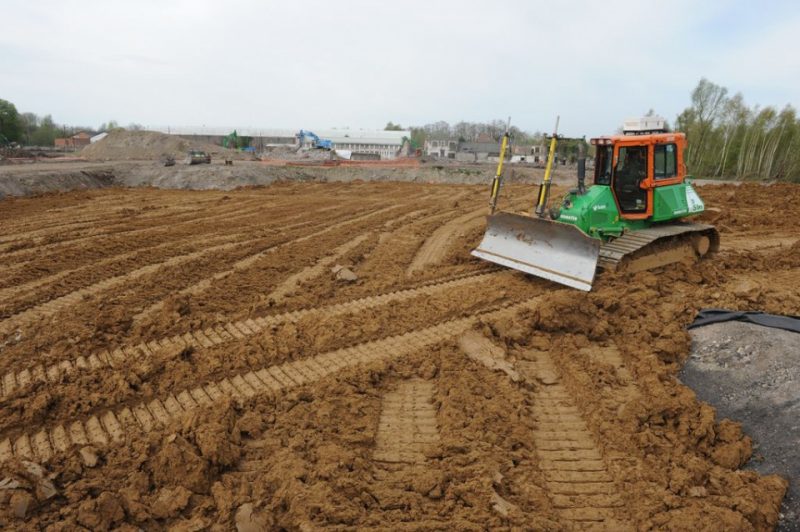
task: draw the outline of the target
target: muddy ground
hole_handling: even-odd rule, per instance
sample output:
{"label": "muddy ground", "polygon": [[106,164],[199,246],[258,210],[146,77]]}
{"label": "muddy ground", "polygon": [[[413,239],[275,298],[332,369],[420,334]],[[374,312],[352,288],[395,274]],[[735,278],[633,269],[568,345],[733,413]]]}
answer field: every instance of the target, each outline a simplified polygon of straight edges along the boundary
{"label": "muddy ground", "polygon": [[[227,192],[108,188],[1,201],[0,210],[0,528],[205,530],[313,529],[482,530],[487,528],[576,529],[770,530],[777,524],[786,480],[742,468],[752,454],[752,442],[737,422],[721,418],[676,377],[689,352],[690,338],[684,328],[700,307],[718,307],[800,314],[800,245],[794,221],[800,213],[800,186],[706,186],[700,191],[711,209],[700,218],[721,228],[722,250],[712,259],[629,275],[602,273],[589,294],[473,260],[468,254],[482,234],[486,187],[405,183],[279,183]],[[506,189],[525,207],[535,188],[522,185]]]}
{"label": "muddy ground", "polygon": [[[495,171],[495,165],[486,163],[465,165],[434,161],[420,162],[415,160],[409,165],[367,167],[363,168],[313,166],[281,166],[272,161],[235,160],[233,166],[226,166],[223,159],[214,154],[211,164],[187,165],[182,157],[177,158],[175,166],[165,167],[156,157],[139,160],[44,162],[26,164],[0,165],[0,199],[6,196],[24,196],[81,189],[87,190],[111,187],[137,187],[150,186],[166,189],[211,190],[231,190],[242,187],[269,185],[277,181],[325,182],[380,181],[451,184],[486,184]],[[530,165],[515,165],[505,174],[508,182],[539,183],[543,176],[543,169]],[[576,167],[560,166],[554,169],[553,182],[574,184]]]}

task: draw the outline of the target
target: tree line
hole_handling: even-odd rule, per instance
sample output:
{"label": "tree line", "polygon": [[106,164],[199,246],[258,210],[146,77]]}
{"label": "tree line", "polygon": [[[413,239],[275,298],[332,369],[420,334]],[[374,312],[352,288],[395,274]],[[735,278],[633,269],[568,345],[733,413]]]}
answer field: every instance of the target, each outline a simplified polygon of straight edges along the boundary
{"label": "tree line", "polygon": [[676,130],[687,133],[688,147],[685,161],[690,172],[697,176],[745,179],[759,179],[800,181],[800,121],[794,108],[790,104],[779,110],[773,107],[748,106],[740,92],[729,97],[727,89],[702,78],[691,94],[691,104],[676,119]]}
{"label": "tree line", "polygon": [[[56,138],[70,137],[82,131],[93,134],[121,128],[117,122],[113,120],[104,123],[96,128],[89,126],[76,126],[56,123],[50,114],[40,116],[31,112],[18,112],[14,104],[6,100],[0,99],[0,145],[7,143],[17,143],[27,146],[54,146]],[[144,129],[140,124],[128,124],[124,129],[135,130]]]}

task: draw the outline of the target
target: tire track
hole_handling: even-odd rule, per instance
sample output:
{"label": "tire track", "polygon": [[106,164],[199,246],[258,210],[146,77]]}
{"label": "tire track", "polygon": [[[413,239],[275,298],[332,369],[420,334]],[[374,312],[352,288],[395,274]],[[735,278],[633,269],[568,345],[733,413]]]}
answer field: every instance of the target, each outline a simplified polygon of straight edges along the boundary
{"label": "tire track", "polygon": [[624,511],[621,493],[613,481],[604,460],[603,455],[572,397],[561,381],[552,360],[547,352],[537,350],[529,360],[518,362],[518,369],[526,380],[538,383],[532,409],[536,425],[533,438],[540,465],[545,475],[547,489],[554,506],[564,519],[578,526],[601,526],[605,529],[622,530],[633,530],[632,526]]}
{"label": "tire track", "polygon": [[74,238],[36,245],[32,248],[26,248],[1,254],[3,261],[17,258],[17,265],[23,266],[32,260],[18,257],[20,255],[32,255],[36,258],[41,258],[44,252],[52,251],[78,243],[85,244],[89,241],[96,239],[120,236],[130,237],[150,232],[154,232],[169,236],[174,235],[175,229],[180,227],[189,226],[190,230],[200,224],[207,224],[222,217],[227,223],[237,219],[241,219],[260,214],[264,209],[275,207],[274,205],[265,206],[261,205],[243,211],[242,205],[237,205],[223,211],[210,214],[206,216],[194,217],[172,223],[166,223],[160,219],[149,225],[142,227],[138,225],[129,226],[142,220],[124,222],[130,227],[116,231],[111,231],[93,224],[88,234],[81,235]]}
{"label": "tire track", "polygon": [[[8,328],[14,328],[28,323],[42,316],[52,316],[67,307],[79,302],[82,298],[154,273],[163,267],[172,267],[196,260],[208,254],[223,252],[262,241],[262,237],[230,243],[229,239],[238,235],[234,233],[210,239],[211,242],[221,240],[222,244],[168,258],[168,259],[140,267],[135,270],[113,276],[34,306],[19,312],[15,312],[0,323],[0,334],[7,333]],[[319,227],[327,222],[306,221],[284,226],[283,231],[288,231],[314,224],[313,227]],[[299,213],[280,221],[284,223],[289,220],[306,218],[305,213]],[[209,237],[202,235],[193,240],[202,244]],[[318,212],[323,212],[340,208],[337,206],[321,208]],[[269,228],[274,219],[264,227]]]}
{"label": "tire track", "polygon": [[[300,243],[325,234],[345,226],[400,207],[396,205],[383,208],[330,225],[324,229],[312,233],[272,247],[247,257],[236,262],[228,269],[204,278],[181,290],[169,295],[171,296],[197,296],[209,289],[214,283],[249,268],[262,259],[286,247]],[[166,303],[166,299],[155,303],[133,316],[133,323],[138,324],[153,315],[161,311]]]}
{"label": "tire track", "polygon": [[[51,244],[55,244],[71,242],[89,236],[109,235],[126,232],[125,227],[134,222],[151,222],[155,228],[162,227],[174,217],[184,217],[177,222],[182,223],[193,220],[200,220],[204,216],[195,216],[199,214],[208,213],[208,208],[203,208],[202,204],[197,207],[184,206],[166,203],[151,210],[167,209],[167,212],[153,212],[149,209],[143,213],[134,208],[138,205],[130,201],[122,206],[122,211],[112,209],[104,205],[95,209],[97,216],[88,216],[75,220],[67,220],[51,224],[21,233],[11,233],[17,236],[12,240],[4,239],[3,244],[12,244],[21,240],[44,239],[53,235],[65,235],[65,226],[80,226],[70,228],[66,234],[72,237]],[[137,213],[136,219],[132,220],[125,208],[130,209]],[[249,205],[257,202],[257,198],[251,198],[241,202]],[[214,205],[218,205],[219,197],[205,202]],[[92,235],[80,234],[69,234],[76,231],[86,231]],[[244,205],[238,203],[239,209]],[[231,207],[230,212],[236,212]]]}
{"label": "tire track", "polygon": [[[96,268],[105,268],[117,262],[124,262],[145,252],[167,248],[176,245],[175,240],[148,247],[140,248],[125,253],[112,256],[75,269],[61,271],[57,273],[28,282],[11,287],[0,289],[0,300],[6,300],[23,295],[28,295],[35,290],[49,284],[53,284],[59,281]],[[199,242],[211,244],[216,241],[225,241],[242,237],[242,234],[234,233],[234,234],[215,237],[204,235],[188,240],[181,240],[177,243],[184,245],[192,245]]]}
{"label": "tire track", "polygon": [[101,446],[129,441],[131,431],[148,432],[169,427],[199,409],[206,408],[226,398],[242,400],[260,396],[271,396],[279,398],[289,390],[315,382],[331,375],[361,366],[382,364],[414,353],[460,334],[482,319],[508,318],[521,309],[535,304],[539,297],[494,310],[489,310],[467,317],[450,320],[427,328],[353,346],[282,364],[257,368],[159,398],[155,398],[99,412],[83,420],[66,420],[50,428],[33,429],[15,437],[0,440],[0,463],[16,458],[46,462],[57,452],[67,451],[71,446],[91,444]]}
{"label": "tire track", "polygon": [[[0,322],[0,334],[7,334],[20,326],[24,326],[42,317],[50,317],[78,303],[84,298],[154,274],[163,268],[173,267],[188,263],[208,255],[232,250],[243,245],[259,242],[261,237],[243,242],[228,242],[185,254],[171,257],[163,261],[147,265],[123,274],[107,278],[101,281],[17,313]],[[307,220],[284,229],[294,229],[310,224]],[[230,236],[221,238],[229,240]]]}
{"label": "tire track", "polygon": [[379,276],[383,277],[392,272],[398,272],[392,277],[402,278],[406,269],[406,264],[410,263],[420,246],[426,237],[419,234],[423,232],[427,232],[428,228],[438,220],[451,218],[454,212],[450,211],[437,212],[423,216],[391,231],[384,231],[379,235],[378,244],[370,253],[363,263],[359,266],[359,270],[367,277]]}
{"label": "tire track", "polygon": [[203,348],[210,348],[229,342],[242,340],[281,323],[295,323],[306,318],[322,319],[362,311],[427,295],[432,295],[475,283],[483,283],[499,272],[462,275],[455,279],[427,284],[421,287],[386,293],[382,295],[370,296],[342,303],[293,311],[275,315],[220,324],[205,329],[167,337],[82,356],[45,366],[41,364],[18,371],[6,373],[0,382],[0,399],[24,392],[30,385],[40,383],[58,383],[66,376],[79,372],[114,370],[123,367],[132,360],[150,357],[165,349],[173,349],[191,346]]}
{"label": "tire track", "polygon": [[375,438],[375,449],[373,455],[374,461],[390,463],[423,464],[426,460],[426,454],[439,442],[439,434],[436,419],[436,411],[433,405],[434,384],[418,377],[401,383],[396,390],[386,393],[383,398],[378,428]]}
{"label": "tire track", "polygon": [[[470,330],[459,337],[459,346],[467,356],[491,370],[504,372],[514,382],[524,381],[534,384],[532,413],[535,421],[533,437],[535,451],[539,459],[539,467],[544,473],[545,487],[554,507],[566,521],[580,529],[595,528],[606,530],[634,530],[629,518],[625,513],[621,492],[617,487],[606,464],[607,460],[596,443],[572,396],[562,383],[550,356],[546,351],[532,350],[527,352],[524,359],[514,365],[507,360],[505,351],[477,331]],[[612,350],[603,355],[603,363],[620,362]]]}
{"label": "tire track", "polygon": [[[171,238],[167,241],[153,246],[136,248],[126,253],[116,254],[84,266],[75,269],[62,271],[24,284],[0,290],[0,300],[7,299],[26,291],[30,291],[49,283],[54,283],[59,280],[84,271],[90,272],[96,268],[121,261],[125,261],[140,254],[157,249],[168,248],[172,246],[190,247],[196,243],[207,244],[218,241],[229,241],[244,236],[238,233],[227,233],[221,236],[212,236],[222,230],[216,226],[212,231],[191,237],[187,240],[183,233],[177,233],[168,228],[164,233]],[[248,227],[251,232],[258,229],[269,229],[276,220],[272,219],[267,223]],[[301,218],[305,218],[304,214],[291,214],[281,219],[280,223],[284,223]],[[337,207],[327,207],[316,212],[323,212],[339,208]],[[242,239],[243,244],[257,241],[257,239]],[[259,215],[260,210],[243,216],[249,217]],[[296,224],[283,229],[292,229],[302,226],[302,224]],[[86,262],[85,257],[82,263]],[[192,231],[196,235],[197,231]]]}
{"label": "tire track", "polygon": [[362,243],[372,234],[368,232],[360,235],[342,244],[334,249],[331,254],[321,258],[316,263],[301,270],[291,275],[278,285],[267,297],[274,300],[276,304],[282,303],[301,283],[315,278],[324,273],[325,269]]}
{"label": "tire track", "polygon": [[[29,238],[32,231],[36,231],[56,229],[64,229],[70,226],[81,224],[87,227],[91,224],[104,223],[118,223],[126,214],[120,210],[130,207],[132,199],[144,199],[148,196],[128,196],[124,195],[115,200],[113,195],[104,197],[101,205],[92,205],[93,202],[84,202],[72,205],[47,209],[36,214],[25,214],[23,219],[15,224],[4,224],[4,232],[0,239],[0,245]],[[164,203],[153,205],[153,209],[169,208],[181,212],[198,211],[202,209],[181,205],[177,206],[173,204]],[[196,206],[202,203],[212,202],[215,200],[205,200],[205,202],[195,202]],[[111,221],[108,215],[112,215],[117,218]],[[88,205],[94,207],[86,209]]]}
{"label": "tire track", "polygon": [[[222,203],[222,195],[204,202],[212,205],[204,208],[182,208],[173,204],[164,204],[168,212],[158,212],[138,211],[135,217],[125,214],[122,220],[109,221],[100,216],[96,223],[88,224],[80,234],[53,242],[39,242],[36,246],[10,251],[1,255],[3,259],[16,257],[27,254],[39,256],[42,251],[65,246],[103,237],[136,235],[150,231],[161,232],[168,235],[177,227],[192,226],[209,223],[219,219],[227,221],[257,214],[266,209],[287,207],[291,205],[291,200],[266,195],[262,197],[248,196]],[[58,234],[57,227],[52,232]]]}
{"label": "tire track", "polygon": [[447,252],[450,242],[457,238],[455,233],[477,227],[482,221],[486,208],[482,207],[451,220],[434,231],[432,235],[428,237],[420,248],[407,269],[406,275],[411,276],[430,265],[437,264],[443,259]]}

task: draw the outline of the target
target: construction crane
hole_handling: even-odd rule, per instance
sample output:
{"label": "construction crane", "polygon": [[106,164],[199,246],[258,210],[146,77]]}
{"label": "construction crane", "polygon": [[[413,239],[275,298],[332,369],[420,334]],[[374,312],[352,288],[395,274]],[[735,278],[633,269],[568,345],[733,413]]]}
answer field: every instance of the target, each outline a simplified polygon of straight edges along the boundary
{"label": "construction crane", "polygon": [[304,145],[306,136],[312,140],[312,147],[319,149],[331,150],[333,146],[332,140],[322,139],[314,133],[310,131],[301,129],[297,135],[300,148]]}
{"label": "construction crane", "polygon": [[502,177],[502,152],[497,174],[492,184],[490,206],[485,236],[472,255],[499,264],[586,291],[591,289],[598,266],[612,270],[637,271],[659,267],[686,259],[702,257],[719,250],[719,233],[713,226],[687,222],[682,219],[704,212],[705,206],[688,179],[684,159],[687,141],[684,133],[665,131],[662,120],[647,118],[625,122],[624,134],[590,139],[596,149],[593,186],[585,187],[585,165],[578,164],[578,187],[568,192],[557,206],[547,209],[555,149],[558,141],[558,120],[552,137],[543,181],[540,186],[535,206],[530,214],[494,211]]}

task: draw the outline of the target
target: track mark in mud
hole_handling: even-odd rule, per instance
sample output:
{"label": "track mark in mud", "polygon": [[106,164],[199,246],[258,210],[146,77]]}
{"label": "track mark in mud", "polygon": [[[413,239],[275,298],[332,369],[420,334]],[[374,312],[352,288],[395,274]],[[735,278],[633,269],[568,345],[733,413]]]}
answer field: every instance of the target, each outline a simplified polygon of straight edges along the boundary
{"label": "track mark in mud", "polygon": [[[250,267],[266,256],[291,245],[297,244],[322,235],[351,223],[355,223],[397,208],[396,205],[374,211],[333,224],[323,229],[269,248],[238,261],[228,269],[201,280],[173,294],[172,296],[199,295],[212,286],[215,281],[221,280],[240,271]],[[160,311],[166,303],[163,299],[133,316],[133,320],[135,324]]]}
{"label": "track mark in mud", "polygon": [[192,209],[188,211],[182,211],[172,208],[174,212],[141,218],[136,222],[153,223],[154,225],[117,230],[112,230],[114,226],[131,224],[131,220],[118,220],[114,223],[104,226],[94,223],[86,227],[88,234],[70,235],[73,237],[39,245],[34,248],[25,248],[2,254],[4,259],[26,254],[34,254],[39,255],[51,249],[86,241],[124,235],[128,237],[145,232],[163,232],[165,226],[173,231],[179,227],[187,225],[207,224],[213,220],[221,218],[228,222],[234,219],[244,218],[255,215],[265,210],[265,206],[261,205],[251,208],[244,208],[256,199],[245,203],[223,209],[217,209],[208,215],[193,216],[186,219],[174,220],[170,222],[165,219],[178,215],[200,213],[207,212],[199,209]]}
{"label": "track mark in mud", "polygon": [[[63,271],[8,288],[0,289],[0,300],[18,297],[25,292],[29,293],[46,285],[51,285],[61,280],[76,276],[82,272],[105,268],[119,262],[124,262],[146,252],[176,246],[175,242],[167,242],[156,246],[139,248],[132,251],[109,257],[78,268]],[[235,233],[216,237],[206,235],[181,242],[182,245],[191,245],[197,243],[212,245],[219,241],[228,242],[233,239],[242,237],[242,234]],[[241,243],[246,244],[248,240]]]}
{"label": "track mark in mud", "polygon": [[436,418],[436,412],[432,403],[434,387],[430,381],[415,378],[401,383],[396,390],[386,393],[383,398],[378,430],[375,438],[376,442],[373,459],[380,462],[417,464],[425,462],[427,453],[439,440]]}
{"label": "track mark in mud", "polygon": [[483,282],[498,272],[471,274],[446,281],[428,284],[421,287],[362,298],[332,305],[299,310],[265,317],[226,323],[205,329],[105,351],[64,361],[48,366],[40,365],[17,372],[6,373],[0,383],[0,397],[23,391],[28,384],[44,382],[59,382],[63,376],[80,371],[93,371],[121,367],[132,359],[147,357],[165,348],[182,348],[190,345],[208,348],[230,341],[244,339],[274,325],[287,322],[296,322],[309,316],[330,317],[353,312],[357,312],[426,295],[431,295],[469,284]]}
{"label": "track mark in mud", "polygon": [[437,229],[434,232],[423,244],[418,251],[408,268],[406,274],[410,276],[432,264],[436,264],[444,258],[451,242],[455,239],[455,234],[460,231],[464,232],[483,223],[483,218],[485,215],[485,208],[481,208],[458,217],[448,222]]}
{"label": "track mark in mud", "polygon": [[334,249],[331,254],[320,259],[313,265],[303,269],[293,274],[286,279],[271,292],[267,297],[272,299],[277,303],[281,303],[297,288],[300,283],[310,280],[324,273],[325,269],[330,266],[336,261],[366,240],[370,235],[370,233],[365,233],[354,238]]}
{"label": "track mark in mud", "polygon": [[0,323],[0,333],[7,334],[17,327],[27,324],[40,317],[48,317],[63,311],[78,303],[84,298],[152,274],[165,267],[171,267],[186,263],[212,253],[223,252],[256,240],[244,242],[230,242],[213,246],[205,249],[181,255],[171,257],[164,261],[147,265],[121,275],[107,278],[99,282],[25,310],[8,318]]}
{"label": "track mark in mud", "polygon": [[0,439],[0,463],[15,458],[47,461],[58,451],[66,450],[72,445],[84,445],[89,443],[99,446],[125,441],[127,432],[136,430],[148,432],[169,426],[200,408],[204,408],[224,398],[241,399],[267,395],[279,397],[291,389],[317,381],[329,375],[364,365],[382,364],[409,355],[463,333],[481,319],[507,319],[523,308],[536,304],[538,296],[523,302],[449,321],[430,327],[278,365],[258,368],[162,397],[151,399],[116,409],[111,409],[96,413],[85,420],[67,420],[51,428],[38,428],[14,437]]}
{"label": "track mark in mud", "polygon": [[535,447],[546,481],[546,487],[554,506],[565,519],[579,525],[601,525],[606,529],[622,530],[633,528],[624,518],[623,500],[611,477],[600,450],[569,392],[561,382],[555,367],[548,353],[536,350],[531,360],[518,362],[518,367],[522,375],[529,381],[539,383],[534,398],[533,412],[536,426],[533,436]]}

